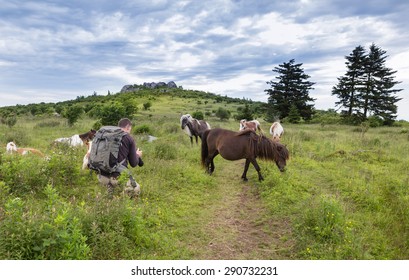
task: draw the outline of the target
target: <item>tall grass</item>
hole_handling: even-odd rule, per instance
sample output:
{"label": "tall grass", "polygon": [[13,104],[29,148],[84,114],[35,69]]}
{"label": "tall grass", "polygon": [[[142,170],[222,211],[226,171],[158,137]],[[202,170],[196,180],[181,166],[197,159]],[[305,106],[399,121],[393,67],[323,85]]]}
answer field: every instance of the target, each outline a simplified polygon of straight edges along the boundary
{"label": "tall grass", "polygon": [[[0,124],[0,142],[3,147],[12,138],[20,146],[31,146],[40,149],[49,156],[49,160],[5,154],[5,147],[0,153],[0,259],[196,259],[199,251],[204,251],[211,240],[206,226],[214,219],[216,205],[220,205],[228,194],[220,191],[228,184],[239,189],[241,171],[232,167],[232,163],[217,157],[215,175],[208,176],[200,166],[200,145],[191,145],[189,138],[179,128],[179,111],[185,111],[182,103],[166,103],[167,108],[159,106],[154,100],[151,112],[141,112],[134,121],[134,133],[139,148],[143,150],[144,165],[130,170],[143,189],[140,198],[131,199],[119,191],[113,199],[109,199],[106,189],[98,183],[95,174],[81,170],[81,162],[86,148],[73,149],[51,145],[53,139],[87,131],[96,120],[85,118],[71,128],[63,121],[50,118],[21,118],[12,129]],[[382,128],[370,128],[364,134],[354,127],[337,125],[296,125],[284,124],[285,132],[282,140],[290,152],[286,173],[279,173],[275,165],[264,161],[259,161],[265,181],[258,182],[256,173],[251,166],[248,175],[252,190],[261,196],[260,202],[267,207],[269,219],[288,221],[290,229],[282,239],[291,240],[284,256],[299,259],[409,259],[409,172],[409,137],[400,127]],[[211,126],[238,130],[238,123],[232,120],[222,122],[210,117]],[[157,140],[148,143],[145,132],[155,136]],[[261,121],[263,129],[268,132],[268,124]]]}
{"label": "tall grass", "polygon": [[291,215],[294,223],[294,236],[296,240],[296,257],[304,259],[405,259],[409,258],[408,245],[408,203],[409,191],[407,187],[409,178],[408,170],[409,160],[408,155],[409,141],[399,132],[400,128],[383,128],[371,129],[363,135],[347,125],[323,128],[313,125],[289,126],[284,137],[293,155],[286,174],[278,178],[270,175],[263,185],[263,195],[268,202],[272,213],[286,216]]}

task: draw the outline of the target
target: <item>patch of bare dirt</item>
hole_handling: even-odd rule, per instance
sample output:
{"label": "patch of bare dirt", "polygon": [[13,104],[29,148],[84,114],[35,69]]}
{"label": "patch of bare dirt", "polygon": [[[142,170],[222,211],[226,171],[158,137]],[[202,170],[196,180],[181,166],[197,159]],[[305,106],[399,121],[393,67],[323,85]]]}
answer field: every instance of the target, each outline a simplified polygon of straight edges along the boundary
{"label": "patch of bare dirt", "polygon": [[217,259],[230,260],[271,259],[289,259],[291,255],[291,249],[293,245],[291,239],[291,227],[288,221],[275,219],[272,215],[268,213],[260,198],[256,187],[241,183],[232,190],[227,190],[222,200],[215,211],[214,217],[207,227],[207,231],[210,236],[210,240],[204,253],[200,258],[213,260]]}

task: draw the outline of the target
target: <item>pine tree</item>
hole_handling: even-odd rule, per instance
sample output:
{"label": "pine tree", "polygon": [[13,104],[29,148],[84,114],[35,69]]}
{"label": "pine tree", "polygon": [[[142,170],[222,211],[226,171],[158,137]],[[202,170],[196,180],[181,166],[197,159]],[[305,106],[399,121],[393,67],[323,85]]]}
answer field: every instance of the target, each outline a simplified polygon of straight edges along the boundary
{"label": "pine tree", "polygon": [[338,78],[338,84],[332,88],[332,95],[336,95],[340,100],[334,104],[342,106],[347,109],[343,116],[350,118],[354,116],[355,118],[360,116],[359,107],[358,107],[360,93],[362,89],[363,85],[363,77],[365,70],[366,60],[365,49],[361,46],[357,46],[349,56],[345,56],[346,62],[345,62],[347,69],[345,76]]}
{"label": "pine tree", "polygon": [[393,89],[394,86],[400,82],[394,81],[395,77],[393,75],[398,71],[393,71],[385,66],[386,57],[386,52],[374,44],[371,44],[368,55],[362,46],[357,46],[350,55],[345,57],[347,60],[347,70],[346,74],[338,79],[338,84],[333,87],[332,94],[337,96],[340,100],[335,104],[346,108],[345,116],[349,117],[348,120],[357,120],[361,122],[367,119],[370,114],[381,118],[385,124],[391,124],[396,117],[397,109],[396,103],[402,99],[395,96],[395,94],[403,89]]}
{"label": "pine tree", "polygon": [[365,98],[364,116],[367,117],[367,113],[371,112],[375,116],[381,117],[384,121],[384,124],[391,125],[396,118],[397,108],[396,104],[401,98],[396,97],[395,94],[399,92],[403,89],[393,89],[393,87],[399,83],[398,81],[394,81],[394,74],[397,72],[385,66],[385,62],[387,57],[386,52],[374,44],[372,44],[369,49],[368,60],[367,59],[366,86]]}
{"label": "pine tree", "polygon": [[246,102],[244,107],[239,107],[238,110],[237,120],[245,119],[248,120],[252,120],[253,118],[253,113],[248,103],[247,104]]}
{"label": "pine tree", "polygon": [[288,117],[288,121],[291,123],[299,123],[301,117],[296,106],[294,105],[295,104],[291,105]]}
{"label": "pine tree", "polygon": [[[301,69],[302,63],[296,64],[293,58],[288,63],[284,63],[273,69],[272,71],[278,73],[277,82],[273,81],[266,82],[271,85],[271,89],[264,90],[269,95],[268,100],[268,114],[272,114],[279,115],[280,118],[284,118],[288,116],[292,105],[294,105],[301,117],[305,120],[310,120],[314,112],[314,105],[310,103],[316,100],[309,96],[309,90],[313,89],[312,86],[316,84],[307,80],[311,77],[304,73],[303,67]],[[267,120],[273,118],[272,116],[267,116]]]}

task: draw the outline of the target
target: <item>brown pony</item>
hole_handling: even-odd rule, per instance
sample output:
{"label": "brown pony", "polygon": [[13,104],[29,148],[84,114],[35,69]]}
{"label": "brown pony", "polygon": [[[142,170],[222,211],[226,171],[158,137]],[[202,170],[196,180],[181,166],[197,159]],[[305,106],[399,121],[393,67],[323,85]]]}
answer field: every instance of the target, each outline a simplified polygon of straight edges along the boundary
{"label": "brown pony", "polygon": [[243,173],[241,177],[244,181],[248,181],[246,175],[251,161],[258,174],[259,181],[264,179],[260,172],[260,168],[256,160],[256,157],[263,159],[274,161],[281,172],[283,172],[286,165],[286,162],[289,158],[289,153],[286,147],[280,143],[274,142],[270,139],[262,135],[258,135],[253,131],[248,129],[238,132],[217,128],[205,131],[202,136],[201,157],[202,164],[206,169],[209,174],[212,174],[215,168],[214,165],[214,159],[219,153],[224,159],[233,160],[246,159]]}

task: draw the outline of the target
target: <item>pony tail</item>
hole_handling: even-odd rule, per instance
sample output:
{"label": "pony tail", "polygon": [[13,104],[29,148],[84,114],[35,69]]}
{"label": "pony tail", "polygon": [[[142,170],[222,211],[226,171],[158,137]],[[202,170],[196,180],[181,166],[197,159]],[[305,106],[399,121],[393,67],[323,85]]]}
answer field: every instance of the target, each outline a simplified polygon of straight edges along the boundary
{"label": "pony tail", "polygon": [[202,135],[201,140],[201,162],[202,166],[205,166],[205,159],[207,158],[208,154],[207,136],[208,136],[210,130],[205,130]]}

